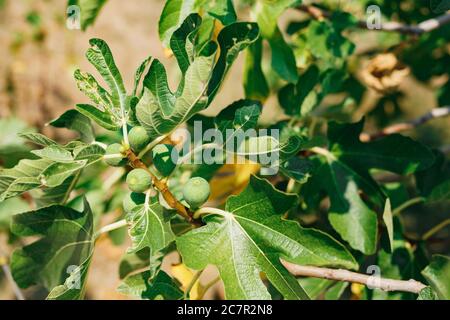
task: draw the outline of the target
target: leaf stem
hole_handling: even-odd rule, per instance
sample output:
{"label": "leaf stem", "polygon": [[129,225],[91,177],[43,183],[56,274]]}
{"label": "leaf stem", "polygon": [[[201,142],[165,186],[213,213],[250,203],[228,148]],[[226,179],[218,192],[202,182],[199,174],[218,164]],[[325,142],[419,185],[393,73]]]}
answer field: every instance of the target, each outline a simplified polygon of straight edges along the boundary
{"label": "leaf stem", "polygon": [[67,189],[63,199],[61,203],[63,205],[65,205],[69,199],[70,195],[72,191],[76,186],[81,175],[81,173],[82,169],[78,171]]}
{"label": "leaf stem", "polygon": [[332,161],[336,160],[336,158],[329,150],[319,147],[314,147],[310,149],[310,151],[319,155],[321,155],[325,157],[329,160],[333,160]]}
{"label": "leaf stem", "polygon": [[119,181],[125,173],[125,169],[123,168],[117,168],[113,173],[108,176],[108,177],[104,182],[102,188],[103,191],[109,191],[113,185]]}
{"label": "leaf stem", "polygon": [[394,216],[399,214],[405,209],[414,205],[425,201],[425,198],[421,197],[415,197],[417,198],[413,198],[405,202],[393,210],[392,213]]}
{"label": "leaf stem", "polygon": [[196,272],[193,276],[193,277],[190,282],[186,288],[185,292],[184,293],[184,299],[186,300],[188,299],[190,295],[190,291],[191,291],[195,284],[199,279],[204,269],[201,270]]}
{"label": "leaf stem", "polygon": [[334,269],[311,266],[304,266],[291,263],[282,260],[283,264],[289,272],[295,276],[299,276],[319,278],[339,281],[343,281],[361,284],[386,291],[396,291],[411,292],[417,294],[426,287],[426,285],[413,279],[407,280],[399,280],[383,278],[359,273],[343,269]]}
{"label": "leaf stem", "polygon": [[199,219],[202,215],[207,214],[215,214],[222,215],[222,216],[230,214],[229,212],[217,208],[207,207],[202,207],[194,212],[193,217],[195,219]]}
{"label": "leaf stem", "polygon": [[[127,123],[125,119],[126,118],[123,118],[122,129],[123,134],[124,144],[126,148],[129,148],[130,144],[129,145],[128,132]],[[123,116],[124,117],[125,117],[124,113]]]}
{"label": "leaf stem", "polygon": [[128,224],[126,220],[127,219],[124,219],[120,220],[111,224],[104,226],[97,231],[95,237],[96,238],[102,234],[107,233],[114,230],[127,226]]}
{"label": "leaf stem", "polygon": [[103,148],[104,149],[108,148],[107,147],[107,144],[97,141],[94,141],[91,143],[99,146]]}
{"label": "leaf stem", "polygon": [[201,294],[198,299],[199,300],[203,300],[203,298],[208,291],[210,289],[218,282],[221,280],[220,276],[217,276],[217,277],[205,285],[203,286],[203,290]]}
{"label": "leaf stem", "polygon": [[422,236],[422,240],[426,241],[427,240],[430,238],[435,234],[440,231],[447,226],[450,225],[450,219],[447,219],[432,228],[428,231]]}
{"label": "leaf stem", "polygon": [[162,141],[165,139],[166,139],[167,135],[164,135],[157,138],[150,143],[139,153],[137,157],[140,159],[148,152],[151,150]]}
{"label": "leaf stem", "polygon": [[190,159],[193,154],[197,154],[196,153],[205,149],[214,148],[222,148],[224,147],[220,145],[215,143],[210,143],[208,144],[204,144],[196,147],[180,159],[179,159],[178,163],[181,164],[185,163],[186,161]]}

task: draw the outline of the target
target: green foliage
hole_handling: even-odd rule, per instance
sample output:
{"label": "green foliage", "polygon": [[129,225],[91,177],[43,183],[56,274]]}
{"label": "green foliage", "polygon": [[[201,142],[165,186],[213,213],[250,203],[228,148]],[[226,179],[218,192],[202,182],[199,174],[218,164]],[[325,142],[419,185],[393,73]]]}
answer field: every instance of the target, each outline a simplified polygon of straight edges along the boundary
{"label": "green foliage", "polygon": [[[49,299],[83,299],[85,281],[94,246],[93,229],[93,216],[88,204],[85,200],[83,213],[63,206],[55,205],[32,212],[27,212],[14,216],[11,230],[15,235],[23,237],[38,236],[39,240],[13,252],[11,263],[11,269],[15,280],[20,287],[25,288],[34,284],[40,284],[51,291]],[[77,281],[73,281],[76,276]]]}
{"label": "green foliage", "polygon": [[202,269],[208,264],[213,264],[217,266],[224,282],[227,299],[266,299],[271,298],[259,276],[254,270],[264,272],[269,280],[286,299],[308,299],[307,295],[297,282],[284,268],[279,261],[280,257],[292,262],[319,265],[343,266],[353,268],[357,266],[353,258],[344,247],[328,236],[316,230],[304,229],[295,222],[282,220],[281,215],[294,205],[297,199],[296,195],[289,195],[276,190],[267,181],[252,177],[250,183],[245,191],[238,196],[230,197],[226,204],[225,211],[222,215],[212,214],[205,217],[206,226],[193,230],[178,238],[177,245],[185,263],[190,267],[196,269]]}
{"label": "green foliage", "polygon": [[145,200],[145,195],[141,193],[129,192],[124,196],[124,198],[122,203],[124,211],[127,213],[131,212],[135,207],[141,204],[144,204]]}
{"label": "green foliage", "polygon": [[[49,123],[54,128],[66,128],[76,133],[76,138],[62,144],[59,136],[52,140],[12,116],[0,119],[0,229],[16,249],[9,260],[14,280],[22,289],[37,285],[48,291],[48,299],[83,299],[86,292],[86,280],[97,239],[108,236],[116,246],[129,245],[120,262],[118,292],[140,299],[189,299],[186,283],[179,283],[169,269],[161,270],[165,256],[177,252],[184,267],[200,272],[210,265],[217,267],[227,299],[411,299],[450,299],[449,259],[443,239],[447,234],[450,170],[446,149],[436,150],[445,142],[442,134],[415,129],[430,117],[385,129],[380,128],[407,117],[401,83],[419,82],[435,94],[436,103],[448,104],[448,25],[409,39],[410,35],[379,32],[371,38],[357,16],[365,12],[366,1],[349,4],[348,13],[328,0],[315,5],[327,10],[320,19],[301,14],[300,1],[243,1],[170,0],[166,2],[157,27],[162,44],[172,56],[167,63],[178,64],[177,77],[157,59],[150,55],[140,63],[131,78],[122,77],[108,44],[99,38],[91,39],[85,56],[102,78],[80,70],[74,72],[75,83],[91,102],[77,104]],[[363,273],[366,266],[377,264],[383,278],[407,281],[413,279],[424,284],[413,292],[386,292],[376,288],[359,291],[348,283],[334,278],[293,277],[283,262],[314,268],[344,269]],[[246,53],[242,62],[244,98],[221,106],[215,99],[240,53]],[[377,1],[385,17],[405,23],[417,23],[427,18],[423,4],[406,9],[392,1]],[[67,3],[80,6],[82,30],[93,24],[105,1],[78,0]],[[186,143],[175,130],[183,127],[195,132],[195,122],[200,120],[204,130],[213,129],[228,141],[206,136]],[[366,69],[366,61],[388,51],[398,60],[390,70]],[[239,163],[188,163],[189,157],[209,155],[215,160],[243,160]],[[370,96],[368,77],[387,87]],[[264,129],[265,134],[239,139],[238,133]],[[416,82],[398,75],[395,71],[409,69]],[[201,113],[213,104],[218,110],[212,118]],[[38,15],[31,11],[28,22],[39,25]],[[123,79],[132,79],[132,86],[128,91]],[[238,143],[229,148],[225,143],[236,139]],[[273,164],[262,161],[275,155]],[[185,154],[184,146],[193,147]],[[115,223],[104,226],[106,219]],[[207,200],[213,207],[204,207]]]}
{"label": "green foliage", "polygon": [[151,140],[151,139],[143,127],[139,126],[136,126],[131,129],[129,133],[129,142],[132,149],[136,152],[138,152],[145,148],[144,147],[148,145]]}
{"label": "green foliage", "polygon": [[148,199],[142,205],[138,205],[129,212],[127,216],[127,220],[130,226],[129,232],[132,243],[132,247],[127,251],[130,253],[135,253],[147,247],[149,247],[152,253],[157,252],[167,247],[175,238],[170,226],[170,215],[164,212],[163,207],[154,199]]}

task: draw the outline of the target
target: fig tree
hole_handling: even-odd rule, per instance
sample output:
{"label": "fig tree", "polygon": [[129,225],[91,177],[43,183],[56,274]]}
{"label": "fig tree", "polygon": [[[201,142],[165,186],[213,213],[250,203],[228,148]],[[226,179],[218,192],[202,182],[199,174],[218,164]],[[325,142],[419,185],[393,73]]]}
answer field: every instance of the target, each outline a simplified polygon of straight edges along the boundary
{"label": "fig tree", "polygon": [[118,143],[114,143],[107,146],[105,153],[105,161],[108,165],[113,166],[122,166],[126,164],[126,161],[124,153],[124,149],[122,145]]}
{"label": "fig tree", "polygon": [[152,179],[150,175],[146,170],[139,168],[133,170],[129,172],[127,176],[126,181],[130,190],[137,193],[142,193],[149,189],[151,187],[152,183]]}
{"label": "fig tree", "polygon": [[138,152],[145,148],[149,143],[151,139],[146,130],[141,126],[136,126],[131,129],[128,137],[130,145],[133,150],[133,151]]}
{"label": "fig tree", "polygon": [[190,208],[195,209],[199,207],[205,203],[208,199],[210,194],[210,187],[208,182],[204,178],[198,177],[194,177],[189,180],[183,187],[183,197],[185,201],[189,204]]}

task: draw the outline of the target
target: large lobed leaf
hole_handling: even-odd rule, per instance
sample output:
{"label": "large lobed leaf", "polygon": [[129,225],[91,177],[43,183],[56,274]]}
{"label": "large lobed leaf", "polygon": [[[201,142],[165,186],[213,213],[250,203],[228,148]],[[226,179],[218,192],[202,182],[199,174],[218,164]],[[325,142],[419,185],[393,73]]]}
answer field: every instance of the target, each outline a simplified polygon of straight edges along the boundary
{"label": "large lobed leaf", "polygon": [[218,49],[216,42],[209,42],[200,48],[195,48],[195,35],[199,28],[201,19],[198,15],[192,14],[186,18],[186,22],[173,34],[171,44],[183,75],[177,90],[174,94],[169,88],[165,68],[157,59],[153,60],[148,72],[143,81],[144,89],[144,94],[136,106],[136,117],[153,138],[170,132],[183,122],[189,120],[193,115],[206,108],[212,101],[219,88],[223,78],[240,51],[241,51],[257,39],[259,32],[256,24],[248,23],[234,23],[225,27],[218,36],[218,42],[220,49],[220,54],[216,62],[216,57]]}
{"label": "large lobed leaf", "polygon": [[21,288],[26,288],[32,285],[39,284],[50,290],[55,289],[50,294],[49,298],[82,298],[84,290],[84,283],[94,246],[93,229],[93,217],[88,203],[85,200],[83,212],[79,212],[67,207],[55,205],[30,212],[14,215],[11,230],[15,235],[22,237],[36,236],[40,238],[32,243],[14,251],[11,261],[11,268],[14,279]]}
{"label": "large lobed leaf", "polygon": [[65,198],[64,193],[70,191],[69,189],[73,186],[68,180],[79,173],[85,167],[92,164],[101,159],[105,152],[103,148],[95,144],[87,144],[77,141],[62,146],[53,141],[38,134],[27,134],[22,136],[37,144],[45,145],[43,149],[32,151],[41,159],[22,159],[14,168],[0,170],[0,200],[4,200],[41,187],[45,188],[44,191],[49,196],[45,201],[52,199],[61,200]]}
{"label": "large lobed leaf", "polygon": [[[370,169],[379,169],[402,174],[409,174],[430,167],[434,161],[434,156],[428,148],[409,138],[399,135],[393,135],[368,143],[362,143],[359,139],[364,123],[364,119],[356,123],[350,124],[329,123],[328,136],[330,143],[330,152],[325,154],[307,188],[306,194],[313,198],[318,196],[320,190],[324,190],[330,198],[329,220],[334,229],[354,248],[366,254],[373,254],[377,246],[378,223],[375,208],[381,208],[385,203],[385,196],[369,174]],[[363,200],[361,196],[361,191],[367,197]]]}
{"label": "large lobed leaf", "polygon": [[177,245],[185,264],[189,267],[195,269],[201,269],[210,264],[216,265],[224,282],[227,299],[270,299],[270,295],[264,285],[260,273],[264,273],[268,279],[286,299],[308,299],[307,295],[297,282],[280,263],[280,258],[296,263],[305,264],[340,266],[348,268],[356,268],[357,264],[345,248],[326,234],[315,230],[302,228],[297,222],[284,220],[281,215],[294,206],[297,201],[296,195],[289,195],[276,190],[272,185],[265,180],[252,177],[246,190],[239,195],[230,197],[226,205],[226,213],[220,215],[214,214],[205,217],[206,226],[191,231],[177,239]]}

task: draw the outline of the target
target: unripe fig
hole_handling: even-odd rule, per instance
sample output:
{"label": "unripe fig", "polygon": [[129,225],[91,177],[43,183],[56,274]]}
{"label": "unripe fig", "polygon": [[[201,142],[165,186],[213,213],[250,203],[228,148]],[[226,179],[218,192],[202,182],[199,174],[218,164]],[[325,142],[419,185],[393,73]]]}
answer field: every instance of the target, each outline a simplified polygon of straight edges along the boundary
{"label": "unripe fig", "polygon": [[188,203],[191,209],[195,209],[199,207],[205,203],[208,199],[210,194],[210,187],[208,182],[204,178],[198,177],[194,177],[189,180],[183,187],[183,196],[184,200]]}
{"label": "unripe fig", "polygon": [[128,173],[126,180],[127,183],[130,190],[137,193],[142,193],[149,189],[151,187],[152,183],[152,179],[150,175],[146,170],[139,168],[135,169]]}
{"label": "unripe fig", "polygon": [[[122,166],[126,164],[126,161],[124,153],[124,149],[122,145],[118,143],[114,143],[107,146],[105,153],[105,161],[108,165],[113,166]],[[115,157],[110,157],[108,156],[113,156],[111,155],[118,155]]]}
{"label": "unripe fig", "polygon": [[128,136],[129,141],[130,145],[133,150],[133,151],[138,152],[145,148],[149,143],[151,141],[151,137],[150,137],[145,129],[141,126],[136,126],[131,129]]}
{"label": "unripe fig", "polygon": [[[153,163],[157,170],[165,177],[170,175],[175,168],[178,159],[172,159],[172,151],[174,147],[168,144],[157,144],[152,150],[152,157]],[[178,155],[177,152],[173,154]]]}
{"label": "unripe fig", "polygon": [[134,207],[145,203],[145,195],[142,193],[128,192],[125,196],[123,200],[123,208],[126,213],[128,213],[132,211]]}

